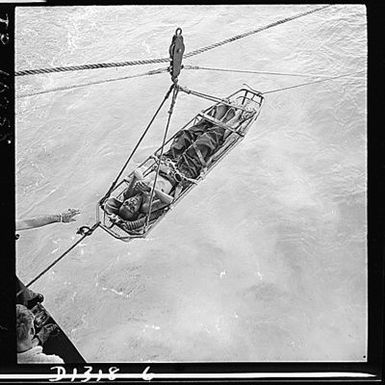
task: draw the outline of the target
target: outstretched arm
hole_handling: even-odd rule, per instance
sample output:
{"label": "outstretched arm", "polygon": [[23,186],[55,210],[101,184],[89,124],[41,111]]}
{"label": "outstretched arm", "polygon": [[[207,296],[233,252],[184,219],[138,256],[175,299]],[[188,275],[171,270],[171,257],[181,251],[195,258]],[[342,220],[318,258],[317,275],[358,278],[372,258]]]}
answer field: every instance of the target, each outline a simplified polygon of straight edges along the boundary
{"label": "outstretched arm", "polygon": [[17,220],[16,223],[16,230],[23,230],[28,229],[45,226],[45,225],[57,222],[60,222],[60,216],[61,215],[58,214],[54,215],[48,215],[32,218],[21,220]]}
{"label": "outstretched arm", "polygon": [[76,209],[69,209],[61,214],[52,215],[48,215],[31,218],[16,221],[16,230],[23,230],[35,228],[44,226],[52,223],[61,222],[67,223],[77,220],[74,217],[80,213],[80,210]]}
{"label": "outstretched arm", "polygon": [[125,200],[133,196],[138,192],[136,191],[135,190],[135,183],[138,181],[143,179],[143,176],[140,170],[138,169],[137,168],[134,172],[132,177],[130,178],[128,187],[126,189],[123,194],[123,196],[124,200]]}

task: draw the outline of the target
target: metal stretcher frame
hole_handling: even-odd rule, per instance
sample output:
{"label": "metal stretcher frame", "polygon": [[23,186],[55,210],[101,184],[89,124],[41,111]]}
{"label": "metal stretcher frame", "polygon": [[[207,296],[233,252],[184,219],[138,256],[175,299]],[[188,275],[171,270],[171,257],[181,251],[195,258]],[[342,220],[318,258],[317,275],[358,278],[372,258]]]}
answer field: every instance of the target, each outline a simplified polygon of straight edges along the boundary
{"label": "metal stretcher frame", "polygon": [[[250,89],[242,88],[229,96],[225,100],[229,101],[231,105],[236,108],[233,102],[241,100],[241,105],[244,105],[246,101],[251,101],[256,105],[252,109],[253,114],[250,118],[245,120],[236,130],[241,132],[233,132],[234,130],[229,128],[230,133],[225,140],[222,146],[211,157],[194,183],[188,183],[170,205],[155,212],[151,213],[151,218],[146,229],[134,230],[128,231],[110,219],[110,215],[106,213],[103,207],[103,202],[98,202],[96,209],[96,220],[100,223],[100,227],[112,236],[117,239],[127,242],[133,239],[146,237],[158,223],[162,220],[169,210],[173,209],[182,198],[197,184],[206,177],[225,155],[231,151],[244,137],[259,115],[263,104],[264,98],[260,92]],[[178,131],[165,142],[165,149],[172,142],[177,133],[202,120],[208,118],[208,112],[223,102],[218,101],[199,113]],[[151,170],[156,163],[162,147],[161,146],[140,164],[135,168],[141,168],[145,166],[144,175]],[[116,198],[120,198],[128,185],[129,181],[123,178],[117,185],[112,192]],[[128,179],[133,177],[134,169],[128,176]]]}

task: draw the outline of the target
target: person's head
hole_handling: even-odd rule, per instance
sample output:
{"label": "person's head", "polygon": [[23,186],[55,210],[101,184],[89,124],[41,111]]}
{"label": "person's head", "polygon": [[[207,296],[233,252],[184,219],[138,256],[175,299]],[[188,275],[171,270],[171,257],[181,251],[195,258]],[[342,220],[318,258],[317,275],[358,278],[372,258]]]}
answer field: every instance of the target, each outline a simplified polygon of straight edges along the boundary
{"label": "person's head", "polygon": [[138,217],[143,198],[143,194],[138,194],[125,200],[121,206],[119,210],[119,215],[122,219],[131,221],[136,219]]}
{"label": "person's head", "polygon": [[34,321],[34,315],[31,310],[27,309],[24,305],[18,304],[16,306],[16,327],[17,345],[18,351],[26,350],[32,347],[32,340],[35,334]]}

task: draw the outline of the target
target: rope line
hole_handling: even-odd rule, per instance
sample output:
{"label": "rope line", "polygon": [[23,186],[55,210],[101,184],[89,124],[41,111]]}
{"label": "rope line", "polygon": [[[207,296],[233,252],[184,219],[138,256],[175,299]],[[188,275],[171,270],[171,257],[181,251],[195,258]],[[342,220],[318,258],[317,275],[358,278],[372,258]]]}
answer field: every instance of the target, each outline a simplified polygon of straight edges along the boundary
{"label": "rope line", "polygon": [[16,96],[17,99],[22,98],[38,95],[50,93],[52,92],[63,91],[79,88],[91,85],[96,85],[122,80],[130,79],[145,76],[149,76],[162,73],[163,72],[167,72],[167,68],[159,69],[139,74],[115,78],[104,80],[92,82],[79,84],[70,86],[65,86],[51,89],[22,95]]}
{"label": "rope line", "polygon": [[[353,78],[349,76],[353,74],[350,73],[349,74],[341,75],[336,76],[327,78],[328,79],[323,79],[315,81],[304,83],[299,84],[287,87],[261,92],[264,95],[282,91],[296,88],[304,86],[323,82],[340,78],[346,77],[350,77],[350,81],[351,80],[361,80],[364,78]],[[356,72],[357,74],[363,72],[363,70]]]}
{"label": "rope line", "polygon": [[[92,232],[100,225],[99,221],[92,226],[87,233],[86,233],[77,241],[70,247],[60,256],[39,274],[26,285],[26,289],[30,286],[40,278],[49,270],[63,258],[73,249],[86,237],[92,234]],[[18,296],[25,290],[21,290],[17,293],[17,297]]]}
{"label": "rope line", "polygon": [[[162,157],[164,148],[167,136],[170,123],[178,92],[178,86],[177,88],[173,82],[173,93],[170,108],[168,112],[168,117],[166,126],[163,138],[162,147],[161,145],[159,158],[161,161]],[[158,163],[156,172],[151,192],[149,204],[149,210],[146,221],[146,225],[145,226],[147,227],[150,219],[153,201],[156,184],[160,169],[161,162],[159,161]]]}
{"label": "rope line", "polygon": [[116,184],[119,179],[130,161],[137,149],[147,133],[151,125],[155,119],[165,102],[168,98],[171,92],[174,87],[174,84],[172,84],[164,97],[164,98],[157,110],[139,139],[130,155],[123,166],[118,175],[115,179],[111,185],[111,186],[105,195],[100,201],[100,203],[104,202],[104,201],[111,193],[115,187]]}
{"label": "rope line", "polygon": [[90,64],[73,66],[48,68],[29,70],[24,70],[15,72],[15,76],[19,76],[32,75],[46,73],[62,72],[77,71],[89,69],[112,68],[119,67],[140,65],[153,64],[164,63],[169,62],[169,58],[161,58],[157,59],[135,60],[122,62],[106,63]]}
{"label": "rope line", "polygon": [[[27,70],[16,71],[15,76],[35,75],[36,74],[60,72],[76,71],[90,69],[110,68],[117,67],[152,64],[167,63],[171,60],[168,58],[153,58],[155,59],[138,60],[134,60],[121,62],[78,65],[65,67],[65,66],[50,68],[46,68]],[[183,58],[189,58],[226,44],[249,36],[263,31],[276,26],[308,15],[322,10],[331,6],[330,4],[325,6],[321,7],[294,15],[274,22],[267,25],[245,33],[231,37],[220,42],[214,43],[208,46],[203,47],[183,55]]]}
{"label": "rope line", "polygon": [[325,78],[330,78],[330,75],[308,74],[292,73],[278,72],[264,71],[250,70],[232,69],[218,68],[214,67],[210,67],[194,66],[186,65],[185,64],[184,69],[189,70],[204,70],[224,72],[244,73],[257,74],[280,75],[285,76],[304,77]]}

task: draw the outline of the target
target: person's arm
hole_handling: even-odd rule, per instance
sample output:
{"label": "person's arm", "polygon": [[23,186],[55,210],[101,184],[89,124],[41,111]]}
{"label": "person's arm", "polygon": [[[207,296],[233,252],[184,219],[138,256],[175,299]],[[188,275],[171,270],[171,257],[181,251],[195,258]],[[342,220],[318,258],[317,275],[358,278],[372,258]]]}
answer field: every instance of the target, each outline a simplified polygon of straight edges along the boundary
{"label": "person's arm", "polygon": [[22,230],[34,228],[57,222],[60,222],[60,216],[61,215],[58,214],[54,215],[48,215],[27,219],[21,220],[17,220],[16,223],[16,230]]}
{"label": "person's arm", "polygon": [[[151,208],[151,212],[153,212],[168,206],[168,204],[163,202],[158,199],[154,199]],[[148,201],[142,204],[142,212],[147,214],[149,211],[149,201]]]}
{"label": "person's arm", "polygon": [[124,190],[123,196],[124,200],[125,200],[135,195],[138,192],[136,192],[134,187],[136,182],[143,179],[143,176],[141,172],[137,169],[136,169],[133,174],[133,175],[129,180],[129,184],[125,191]]}
{"label": "person's arm", "polygon": [[80,213],[80,210],[76,209],[69,209],[61,214],[47,215],[26,219],[16,220],[16,230],[23,230],[35,228],[44,226],[52,223],[61,222],[68,223],[76,220],[74,217]]}
{"label": "person's arm", "polygon": [[[175,199],[170,195],[157,188],[155,188],[154,192],[154,196],[158,198],[162,202],[168,204],[173,203],[171,202]],[[138,190],[141,191],[149,196],[150,196],[151,191],[151,187],[146,182],[142,181],[139,181],[137,185]]]}
{"label": "person's arm", "polygon": [[154,193],[155,191],[155,196],[159,198],[161,202],[168,204],[170,204],[173,202],[174,198],[168,194],[156,188],[155,187]]}
{"label": "person's arm", "polygon": [[[174,198],[166,193],[158,189],[155,189],[154,193],[155,191],[154,198],[152,204],[151,211],[154,211],[159,209],[165,207],[173,202]],[[149,211],[150,195],[151,189],[149,186],[146,186],[145,199],[142,205],[142,211],[146,213],[150,212]]]}

